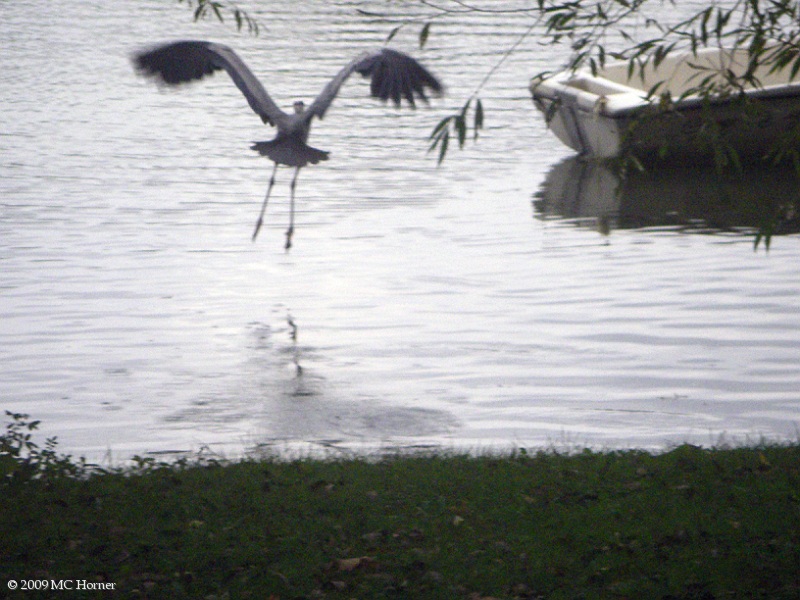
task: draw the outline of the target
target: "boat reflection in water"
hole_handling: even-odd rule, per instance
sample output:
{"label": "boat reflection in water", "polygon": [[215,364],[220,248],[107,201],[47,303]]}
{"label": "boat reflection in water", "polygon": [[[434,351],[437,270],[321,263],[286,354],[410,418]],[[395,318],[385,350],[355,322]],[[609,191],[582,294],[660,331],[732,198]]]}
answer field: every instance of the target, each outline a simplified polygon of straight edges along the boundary
{"label": "boat reflection in water", "polygon": [[800,174],[791,168],[764,168],[746,167],[742,172],[718,172],[714,167],[682,166],[649,166],[646,171],[630,170],[623,179],[608,163],[571,157],[552,167],[539,191],[534,194],[534,216],[543,220],[554,218],[569,219],[582,226],[595,227],[606,234],[613,229],[660,227],[704,233],[725,232],[778,235],[800,232]]}

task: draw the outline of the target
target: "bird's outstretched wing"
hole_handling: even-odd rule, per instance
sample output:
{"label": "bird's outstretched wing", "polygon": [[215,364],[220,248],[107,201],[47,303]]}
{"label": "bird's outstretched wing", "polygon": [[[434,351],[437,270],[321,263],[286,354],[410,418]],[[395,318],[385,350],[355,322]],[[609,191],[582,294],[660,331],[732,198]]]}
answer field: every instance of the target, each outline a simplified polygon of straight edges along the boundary
{"label": "bird's outstretched wing", "polygon": [[429,71],[413,58],[401,52],[387,48],[375,51],[363,53],[348,64],[330,81],[311,105],[305,110],[307,120],[314,116],[322,118],[344,83],[353,72],[357,72],[366,77],[371,77],[370,91],[372,96],[385,101],[391,99],[398,108],[404,98],[414,108],[416,96],[427,103],[426,89],[430,89],[436,95],[442,94],[443,86]]}
{"label": "bird's outstretched wing", "polygon": [[206,41],[178,41],[139,52],[132,57],[134,65],[138,72],[146,76],[152,76],[169,85],[176,85],[201,79],[223,69],[229,74],[235,84],[244,95],[252,109],[260,116],[263,122],[275,125],[289,117],[276,105],[263,86],[239,56],[228,46]]}

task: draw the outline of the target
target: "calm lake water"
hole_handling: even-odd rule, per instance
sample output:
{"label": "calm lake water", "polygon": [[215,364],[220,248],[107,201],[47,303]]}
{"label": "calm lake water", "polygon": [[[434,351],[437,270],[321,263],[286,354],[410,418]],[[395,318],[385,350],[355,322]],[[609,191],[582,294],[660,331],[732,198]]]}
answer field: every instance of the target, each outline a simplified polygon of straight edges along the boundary
{"label": "calm lake water", "polygon": [[331,161],[301,171],[297,193],[297,225],[292,252],[283,252],[291,170],[280,170],[263,231],[255,244],[249,240],[272,166],[248,145],[272,137],[225,75],[181,90],[162,90],[134,75],[128,55],[141,45],[178,38],[212,39],[234,45],[281,105],[312,98],[357,51],[382,44],[393,24],[355,14],[363,2],[262,2],[246,8],[263,23],[259,38],[215,22],[193,24],[188,7],[166,0],[111,3],[20,0],[3,4],[0,97],[0,407],[41,419],[43,434],[58,435],[62,451],[113,461],[148,452],[210,449],[232,455],[255,448],[370,448],[428,445],[475,448],[575,446],[659,448],[684,441],[703,444],[798,438],[800,410],[800,236],[775,237],[770,252],[754,251],[747,205],[736,210],[736,201],[772,189],[773,177],[752,184],[715,212],[706,196],[715,176],[691,171],[638,183],[619,198],[609,194],[608,173],[589,172],[547,131],[526,90],[531,75],[564,63],[566,49],[540,46],[532,37],[502,66],[481,94],[487,112],[485,132],[438,167],[426,138],[439,119],[457,109],[528,24],[519,18],[458,18],[435,25],[425,50],[416,48],[417,26],[400,32],[391,44],[415,54],[448,84],[448,95],[425,109],[401,112],[366,99],[367,85],[355,76],[311,137],[312,146],[331,151]]}

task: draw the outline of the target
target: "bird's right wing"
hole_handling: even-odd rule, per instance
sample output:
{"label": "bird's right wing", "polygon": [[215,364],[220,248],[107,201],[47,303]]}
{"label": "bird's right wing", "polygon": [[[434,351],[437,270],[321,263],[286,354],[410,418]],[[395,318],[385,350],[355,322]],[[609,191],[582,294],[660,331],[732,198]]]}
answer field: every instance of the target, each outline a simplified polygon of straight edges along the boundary
{"label": "bird's right wing", "polygon": [[201,79],[212,74],[217,70],[224,69],[245,97],[251,107],[261,118],[263,122],[275,125],[289,117],[275,103],[262,85],[240,57],[228,46],[206,41],[178,41],[136,53],[132,59],[138,72],[146,76],[152,76],[169,85],[175,85]]}
{"label": "bird's right wing", "polygon": [[415,97],[427,101],[425,90],[430,89],[436,94],[441,94],[444,88],[438,80],[414,58],[401,52],[387,48],[383,48],[373,52],[366,52],[357,57],[342,69],[326,86],[305,112],[309,120],[313,115],[322,118],[344,83],[352,73],[357,72],[371,78],[370,89],[371,95],[384,101],[391,99],[398,108],[404,98],[413,108],[415,104]]}

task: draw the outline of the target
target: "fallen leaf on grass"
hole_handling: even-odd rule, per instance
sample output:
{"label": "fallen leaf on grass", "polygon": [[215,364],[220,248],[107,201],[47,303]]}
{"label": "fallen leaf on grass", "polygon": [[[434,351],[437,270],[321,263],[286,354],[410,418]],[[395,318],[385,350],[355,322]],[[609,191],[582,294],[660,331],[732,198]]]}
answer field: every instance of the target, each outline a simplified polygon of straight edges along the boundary
{"label": "fallen leaf on grass", "polygon": [[773,467],[766,457],[763,452],[759,452],[759,463],[758,470],[763,472],[764,471],[768,471]]}
{"label": "fallen leaf on grass", "polygon": [[374,531],[365,534],[361,536],[363,540],[371,544],[376,544],[379,540],[388,534],[384,531]]}
{"label": "fallen leaf on grass", "polygon": [[364,556],[360,557],[337,559],[333,562],[339,571],[350,572],[360,568],[375,566],[378,563],[375,557]]}

